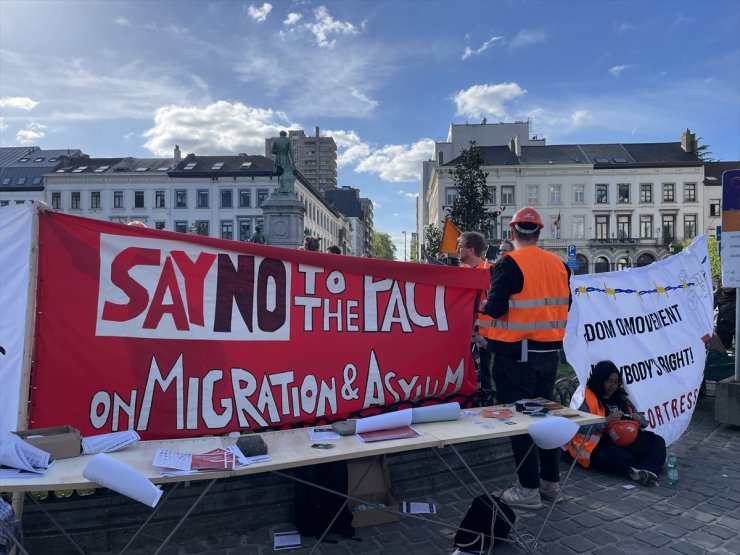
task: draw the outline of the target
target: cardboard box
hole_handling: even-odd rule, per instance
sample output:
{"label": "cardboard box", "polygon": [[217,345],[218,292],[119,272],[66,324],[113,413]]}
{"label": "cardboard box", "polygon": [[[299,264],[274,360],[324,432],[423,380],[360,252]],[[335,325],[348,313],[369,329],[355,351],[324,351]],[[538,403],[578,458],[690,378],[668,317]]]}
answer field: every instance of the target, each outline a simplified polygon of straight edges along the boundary
{"label": "cardboard box", "polygon": [[[361,499],[366,503],[360,503],[354,500],[350,499],[348,504],[353,515],[352,525],[356,528],[398,521],[400,516],[375,508],[366,507],[365,504],[381,504],[390,509],[398,511],[400,506],[389,492],[391,484],[386,460],[383,456],[378,458],[372,457],[348,461],[348,491],[350,495]],[[362,481],[358,486],[359,479],[364,475],[368,465],[372,465]]]}
{"label": "cardboard box", "polygon": [[81,435],[79,431],[71,426],[61,426],[13,432],[19,437],[30,444],[49,453],[52,460],[75,457],[81,455]]}

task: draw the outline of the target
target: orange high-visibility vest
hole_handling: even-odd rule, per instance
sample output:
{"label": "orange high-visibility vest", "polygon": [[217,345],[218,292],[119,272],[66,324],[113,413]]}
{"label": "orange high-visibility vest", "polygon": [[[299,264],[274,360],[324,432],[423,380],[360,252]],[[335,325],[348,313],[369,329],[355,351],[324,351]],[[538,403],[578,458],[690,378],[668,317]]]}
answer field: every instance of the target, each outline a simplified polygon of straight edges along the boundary
{"label": "orange high-visibility vest", "polygon": [[[590,466],[590,462],[591,454],[601,438],[601,432],[594,432],[586,442],[584,435],[579,433],[567,444],[567,448],[571,456],[575,458],[579,448],[582,444],[581,450],[578,454],[577,462],[586,469]],[[605,416],[605,410],[600,406],[594,393],[589,388],[585,388],[585,399],[589,412],[594,415]]]}
{"label": "orange high-visibility vest", "polygon": [[[491,331],[491,323],[494,319],[486,314],[478,311],[477,316],[476,324],[479,328],[479,332],[481,336],[488,338]],[[483,258],[480,263],[474,267],[476,269],[480,269],[489,270],[494,265]],[[478,300],[478,306],[487,300],[488,292],[487,290],[482,290]],[[476,306],[476,311],[479,309]]]}
{"label": "orange high-visibility vest", "polygon": [[485,336],[498,341],[513,343],[526,339],[544,342],[562,341],[564,337],[569,305],[568,273],[561,259],[557,256],[533,245],[513,251],[507,255],[514,258],[524,277],[524,283],[522,291],[509,297],[509,308],[506,314],[490,321],[490,332]]}

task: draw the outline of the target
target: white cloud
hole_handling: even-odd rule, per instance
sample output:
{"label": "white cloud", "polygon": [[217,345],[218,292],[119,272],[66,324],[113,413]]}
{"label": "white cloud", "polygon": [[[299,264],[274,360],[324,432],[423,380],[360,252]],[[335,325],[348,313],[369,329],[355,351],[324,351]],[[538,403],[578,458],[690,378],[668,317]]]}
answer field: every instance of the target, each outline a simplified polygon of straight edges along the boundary
{"label": "white cloud", "polygon": [[419,178],[423,161],[428,160],[434,149],[434,141],[430,139],[422,139],[411,145],[386,145],[374,151],[356,166],[355,171],[361,173],[373,173],[378,175],[382,180],[390,182],[416,182]]}
{"label": "white cloud", "polygon": [[334,34],[341,34],[354,36],[359,34],[358,28],[350,22],[343,22],[333,19],[325,6],[321,6],[314,10],[315,23],[306,23],[305,26],[314,36],[318,46],[331,48],[335,45],[336,39],[329,40],[329,35]]}
{"label": "white cloud", "polygon": [[538,29],[534,30],[522,29],[517,34],[509,43],[510,48],[517,48],[539,43],[545,42],[547,38],[547,35],[544,29]]}
{"label": "white cloud", "polygon": [[2,117],[0,117],[0,134],[8,129],[8,125],[6,123],[5,125],[4,118]]}
{"label": "white cloud", "polygon": [[[561,112],[544,108],[534,108],[527,112],[527,116],[531,118],[537,124],[538,128],[550,131],[555,131],[561,133],[569,133],[576,129],[587,125],[594,119],[588,110],[582,109],[575,109],[571,111],[565,111]],[[548,143],[551,142],[548,138]]]}
{"label": "white cloud", "polygon": [[269,14],[273,7],[270,3],[264,3],[261,7],[257,8],[255,6],[250,4],[247,9],[249,16],[254,20],[258,22],[264,22]]}
{"label": "white cloud", "polygon": [[20,145],[30,144],[46,136],[46,131],[45,133],[46,126],[36,122],[28,123],[25,128],[20,130],[16,133],[16,139]]}
{"label": "white cloud", "polygon": [[617,30],[620,32],[625,32],[632,31],[637,29],[636,25],[627,22],[623,22],[617,25]]}
{"label": "white cloud", "polygon": [[295,25],[303,18],[302,14],[294,12],[292,12],[288,14],[286,18],[283,22],[284,25],[289,26]]}
{"label": "white cloud", "polygon": [[496,42],[502,41],[505,39],[500,36],[493,36],[488,40],[481,45],[477,50],[473,50],[469,47],[466,47],[462,57],[462,61],[475,55],[480,55],[492,45]]}
{"label": "white cloud", "polygon": [[184,152],[194,152],[199,155],[241,152],[252,154],[264,154],[264,139],[276,135],[279,130],[299,126],[289,123],[285,113],[269,109],[255,108],[239,102],[231,103],[224,101],[218,101],[203,107],[173,105],[163,106],[156,111],[153,127],[143,133],[148,139],[144,146],[157,156],[170,156],[175,144],[179,144]]}
{"label": "white cloud", "polygon": [[467,89],[459,91],[453,96],[457,107],[457,114],[476,118],[484,116],[490,116],[502,118],[508,117],[508,112],[504,104],[525,94],[526,90],[522,89],[516,82],[509,83],[475,85]]}
{"label": "white cloud", "polygon": [[2,97],[0,100],[0,107],[13,108],[28,111],[32,110],[40,103],[28,97]]}
{"label": "white cloud", "polygon": [[612,67],[608,70],[610,74],[614,76],[616,78],[620,77],[621,73],[625,70],[630,68],[634,66],[631,64],[623,64],[621,65],[617,65]]}
{"label": "white cloud", "polygon": [[355,163],[362,159],[366,158],[371,152],[370,146],[362,141],[357,133],[353,130],[348,131],[338,130],[328,130],[325,135],[333,137],[337,147],[337,164],[339,168]]}

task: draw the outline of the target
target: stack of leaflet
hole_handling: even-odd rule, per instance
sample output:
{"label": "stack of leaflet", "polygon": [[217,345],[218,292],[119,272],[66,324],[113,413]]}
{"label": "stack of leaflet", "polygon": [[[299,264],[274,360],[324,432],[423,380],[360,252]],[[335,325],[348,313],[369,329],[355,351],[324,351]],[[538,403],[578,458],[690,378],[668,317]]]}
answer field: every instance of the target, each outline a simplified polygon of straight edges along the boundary
{"label": "stack of leaflet", "polygon": [[176,476],[211,471],[225,471],[238,469],[250,464],[271,461],[271,457],[267,455],[260,455],[247,458],[235,444],[226,448],[219,448],[200,454],[195,454],[162,449],[157,449],[152,465],[162,468],[162,476]]}
{"label": "stack of leaflet", "polygon": [[83,437],[82,444],[83,454],[89,454],[108,453],[118,451],[134,444],[141,439],[139,435],[135,430],[125,430],[127,431],[116,432],[91,436]]}
{"label": "stack of leaflet", "polygon": [[46,475],[47,471],[51,464],[49,453],[29,444],[14,434],[6,432],[0,436],[0,478],[22,478],[41,475]]}

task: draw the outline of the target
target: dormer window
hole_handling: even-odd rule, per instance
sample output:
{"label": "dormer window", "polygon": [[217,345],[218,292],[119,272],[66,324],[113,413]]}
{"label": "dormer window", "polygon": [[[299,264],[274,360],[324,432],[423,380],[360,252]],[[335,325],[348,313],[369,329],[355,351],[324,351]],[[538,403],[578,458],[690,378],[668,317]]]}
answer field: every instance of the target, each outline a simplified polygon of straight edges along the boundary
{"label": "dormer window", "polygon": [[34,162],[42,162],[44,159],[44,157],[38,157],[34,159]]}
{"label": "dormer window", "polygon": [[252,162],[243,162],[240,167],[241,170],[245,170],[250,168],[252,164]]}
{"label": "dormer window", "polygon": [[104,172],[110,168],[110,166],[106,165],[98,167],[93,171],[96,173],[100,173]]}
{"label": "dormer window", "polygon": [[58,159],[55,157],[53,157],[48,159],[48,162],[52,162],[52,163],[57,161]]}
{"label": "dormer window", "polygon": [[28,157],[24,157],[19,160],[20,163],[24,163],[29,161],[31,159]]}
{"label": "dormer window", "polygon": [[212,165],[211,170],[219,170],[223,168],[224,164],[224,162],[217,162]]}
{"label": "dormer window", "polygon": [[168,166],[162,166],[156,169],[157,172],[164,172],[168,170],[169,169]]}
{"label": "dormer window", "polygon": [[87,169],[89,167],[87,166],[81,166],[79,167],[78,167],[73,170],[72,169],[72,173],[80,173]]}
{"label": "dormer window", "polygon": [[135,172],[146,172],[148,169],[148,167],[137,167],[135,170]]}
{"label": "dormer window", "polygon": [[197,164],[197,162],[193,163],[193,162],[189,163],[182,169],[187,170],[192,170]]}

